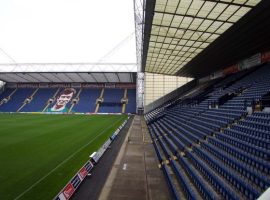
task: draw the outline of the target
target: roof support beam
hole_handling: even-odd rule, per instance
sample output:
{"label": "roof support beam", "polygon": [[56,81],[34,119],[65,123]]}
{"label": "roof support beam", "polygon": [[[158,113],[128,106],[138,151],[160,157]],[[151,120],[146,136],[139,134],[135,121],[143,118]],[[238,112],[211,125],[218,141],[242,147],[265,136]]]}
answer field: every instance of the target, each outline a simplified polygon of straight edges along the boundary
{"label": "roof support beam", "polygon": [[[11,79],[13,83],[13,79],[15,83],[16,82],[21,82],[19,80],[11,76],[9,75],[11,74],[5,74],[5,78],[6,78],[8,79],[2,79],[2,81],[7,82],[9,82],[7,81]],[[9,77],[10,78],[8,78],[8,77]]]}
{"label": "roof support beam", "polygon": [[106,80],[106,82],[110,82],[107,77],[105,73],[102,73]]}
{"label": "roof support beam", "polygon": [[269,22],[270,15],[269,11],[270,7],[270,1],[262,1],[257,5],[249,12],[243,17],[233,26],[224,33],[221,37],[216,40],[203,51],[192,60],[184,67],[178,71],[176,75],[181,76],[186,76],[199,78],[207,75],[222,68],[236,63],[241,60],[246,58],[259,52],[268,51],[270,46],[270,40],[269,36],[270,32],[270,29],[265,27],[270,27],[270,20]]}
{"label": "roof support beam", "polygon": [[130,80],[133,81],[133,79],[132,74],[128,74],[130,75]]}
{"label": "roof support beam", "polygon": [[[65,76],[67,76],[71,81],[72,82],[77,82],[74,80],[73,79],[71,76],[68,75],[71,73],[66,73]],[[77,76],[77,73],[73,73],[76,74]]]}
{"label": "roof support beam", "polygon": [[220,3],[230,5],[243,7],[252,8],[254,7],[249,5],[243,4],[245,5],[231,2],[227,2],[222,0],[202,0],[206,2]]}
{"label": "roof support beam", "polygon": [[[157,8],[155,4],[151,6],[150,4],[156,3],[156,1],[150,1],[146,0],[145,19],[145,23],[143,43],[142,66],[144,72],[146,70],[155,73],[159,73],[162,71],[166,71],[170,74],[174,74],[178,71],[182,71],[188,63],[192,62],[198,55],[203,53],[209,46],[212,43],[219,40],[219,37],[224,35],[244,17],[248,13],[258,6],[260,1],[253,1],[245,0],[241,1],[225,0],[201,0],[181,1],[175,1],[171,4],[168,3],[171,1],[160,1]],[[164,62],[167,64],[164,68],[171,68],[169,69],[163,69]],[[160,66],[155,68],[152,67],[158,65]],[[180,8],[183,12],[178,12]],[[194,68],[201,65],[197,64]]]}
{"label": "roof support beam", "polygon": [[[178,40],[182,40],[182,38],[180,38],[169,36],[163,36],[155,34],[151,34],[151,36],[157,36],[158,37],[159,36],[168,38]],[[200,41],[196,40],[188,39],[189,41],[200,42],[206,43],[210,43],[212,42],[204,41]],[[152,42],[151,40],[150,42]],[[155,42],[154,40],[153,42]]]}
{"label": "roof support beam", "polygon": [[[201,31],[196,29],[192,29],[188,28],[186,29],[174,26],[169,26],[163,25],[153,24],[153,26],[155,26],[167,28],[174,28],[178,30],[189,31],[196,32],[201,33],[199,32],[204,33],[212,34],[221,35],[218,33],[205,31]],[[164,35],[159,35],[162,36]],[[166,37],[168,36],[163,36]]]}
{"label": "roof support beam", "polygon": [[84,82],[88,82],[79,74],[81,73],[77,73],[77,74]]}
{"label": "roof support beam", "polygon": [[16,73],[15,72],[16,75],[27,82],[32,82],[30,81],[24,77],[23,77],[20,75]]}
{"label": "roof support beam", "polygon": [[92,78],[93,79],[94,79],[96,83],[98,83],[97,79],[90,73],[88,73]]}
{"label": "roof support beam", "polygon": [[186,14],[184,15],[176,13],[172,13],[166,12],[155,11],[155,13],[157,13],[171,15],[177,16],[188,17],[196,19],[197,17],[197,19],[208,20],[218,22],[224,23],[228,23],[233,24],[233,22],[232,22],[221,20],[209,18],[207,18],[196,16]]}
{"label": "roof support beam", "polygon": [[119,77],[118,73],[115,73],[116,77],[117,75],[118,81],[118,82],[122,82],[121,81]]}
{"label": "roof support beam", "polygon": [[29,76],[34,79],[34,80],[38,82],[38,80],[30,74],[26,74]]}
{"label": "roof support beam", "polygon": [[[73,82],[73,81],[67,74],[66,72],[65,74],[62,75],[66,77],[64,78],[70,81],[68,82]],[[65,82],[66,82],[66,81],[65,80]]]}
{"label": "roof support beam", "polygon": [[49,82],[53,82],[54,81],[48,78],[48,77],[43,75],[43,73],[39,73],[39,75],[48,80]]}
{"label": "roof support beam", "polygon": [[150,37],[150,33],[151,33],[153,19],[154,15],[154,11],[156,3],[156,0],[148,0],[146,1],[145,16],[145,24],[144,29],[143,44],[142,65],[141,63],[142,69],[142,71],[145,71],[145,67],[146,63],[148,49]]}
{"label": "roof support beam", "polygon": [[[164,42],[161,42],[153,41],[154,43],[161,44],[176,45],[182,47],[187,47],[192,48],[193,47],[197,49],[202,49],[202,50],[205,48],[196,47],[189,45],[182,45],[172,44]],[[165,49],[166,50],[170,48],[168,48],[160,47],[160,49]],[[199,41],[195,41],[193,42],[197,42]],[[150,42],[152,42],[151,40]],[[171,50],[173,50],[172,48]]]}
{"label": "roof support beam", "polygon": [[65,82],[62,80],[57,76],[56,77],[56,73],[51,73],[52,77],[53,75],[57,81],[58,82]]}

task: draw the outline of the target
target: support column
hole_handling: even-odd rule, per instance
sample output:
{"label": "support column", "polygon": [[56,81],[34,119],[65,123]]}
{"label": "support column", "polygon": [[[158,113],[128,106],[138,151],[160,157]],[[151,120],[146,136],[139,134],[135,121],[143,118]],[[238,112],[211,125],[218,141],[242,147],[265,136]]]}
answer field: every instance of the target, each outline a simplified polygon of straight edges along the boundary
{"label": "support column", "polygon": [[101,91],[100,97],[97,99],[95,113],[98,113],[100,105],[100,101],[103,101],[104,89],[104,87]]}

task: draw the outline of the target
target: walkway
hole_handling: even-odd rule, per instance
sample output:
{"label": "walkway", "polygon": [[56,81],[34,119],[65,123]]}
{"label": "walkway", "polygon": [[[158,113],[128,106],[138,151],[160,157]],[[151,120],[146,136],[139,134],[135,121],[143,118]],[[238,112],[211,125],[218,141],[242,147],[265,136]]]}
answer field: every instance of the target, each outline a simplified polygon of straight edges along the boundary
{"label": "walkway", "polygon": [[169,193],[162,171],[158,167],[158,163],[154,148],[151,143],[151,139],[146,127],[143,117],[139,116],[135,116],[134,120],[114,164],[100,195],[99,200],[122,200],[126,199],[133,200],[164,200],[171,199]]}

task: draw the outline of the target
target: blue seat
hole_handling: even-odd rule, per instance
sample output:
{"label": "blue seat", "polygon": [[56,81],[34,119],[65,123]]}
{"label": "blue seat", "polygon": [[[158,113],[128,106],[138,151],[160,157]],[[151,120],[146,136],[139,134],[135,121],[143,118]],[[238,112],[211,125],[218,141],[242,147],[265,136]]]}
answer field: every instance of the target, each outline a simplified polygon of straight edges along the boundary
{"label": "blue seat", "polygon": [[254,188],[249,184],[242,179],[234,172],[225,167],[224,166],[221,162],[215,159],[211,156],[208,154],[207,154],[202,150],[196,147],[194,147],[194,152],[203,159],[214,169],[229,182],[239,191],[245,196],[249,199],[249,198],[254,199],[258,197],[260,193]]}
{"label": "blue seat", "polygon": [[209,144],[213,145],[225,151],[231,155],[242,161],[251,166],[266,174],[270,174],[270,164],[266,161],[249,154],[240,149],[238,149],[235,147],[223,142],[216,139],[210,138],[208,140]]}
{"label": "blue seat", "polygon": [[183,188],[186,195],[187,199],[192,200],[199,199],[199,197],[198,197],[190,186],[190,182],[189,182],[184,174],[184,172],[182,172],[180,168],[177,166],[176,161],[172,160],[171,159],[171,164],[172,168],[174,171],[177,177],[179,182]]}
{"label": "blue seat", "polygon": [[224,162],[224,163],[232,168],[246,178],[252,183],[255,183],[256,186],[261,187],[259,188],[263,191],[267,189],[270,185],[270,182],[268,178],[267,178],[257,170],[257,171],[250,167],[244,164],[238,160],[234,158],[229,156],[229,155],[222,152],[218,149],[210,146],[205,143],[200,144],[203,148],[204,149],[208,151],[215,156]]}
{"label": "blue seat", "polygon": [[224,134],[218,134],[216,137],[221,140],[237,147],[247,152],[256,156],[264,159],[267,160],[270,158],[270,152],[259,147],[254,146],[242,141]]}
{"label": "blue seat", "polygon": [[175,186],[169,171],[168,167],[165,165],[163,165],[162,170],[163,168],[163,172],[165,176],[167,183],[169,186],[169,188],[171,192],[173,199],[178,200],[180,200],[181,199],[177,191],[176,186]]}
{"label": "blue seat", "polygon": [[178,158],[180,163],[185,169],[200,192],[205,199],[211,199],[213,200],[218,199],[218,198],[215,193],[213,193],[208,185],[199,177],[198,172],[196,172],[195,168],[194,168],[190,165],[186,159],[180,156]]}
{"label": "blue seat", "polygon": [[204,163],[191,153],[189,152],[187,152],[187,156],[191,161],[194,165],[204,176],[211,184],[224,198],[225,199],[240,199],[240,197],[223,182],[219,177],[215,175],[211,169],[207,167]]}

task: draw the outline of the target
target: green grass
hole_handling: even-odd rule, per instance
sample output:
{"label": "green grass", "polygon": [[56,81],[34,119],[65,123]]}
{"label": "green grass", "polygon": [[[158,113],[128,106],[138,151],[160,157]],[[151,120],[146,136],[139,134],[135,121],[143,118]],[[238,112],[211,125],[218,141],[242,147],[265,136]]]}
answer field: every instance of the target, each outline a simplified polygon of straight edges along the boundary
{"label": "green grass", "polygon": [[31,200],[40,199],[52,199],[65,185],[82,166],[87,161],[90,154],[98,149],[127,117],[124,115],[94,115],[90,116],[82,115],[54,115],[8,114],[0,114],[0,200],[19,199]]}

